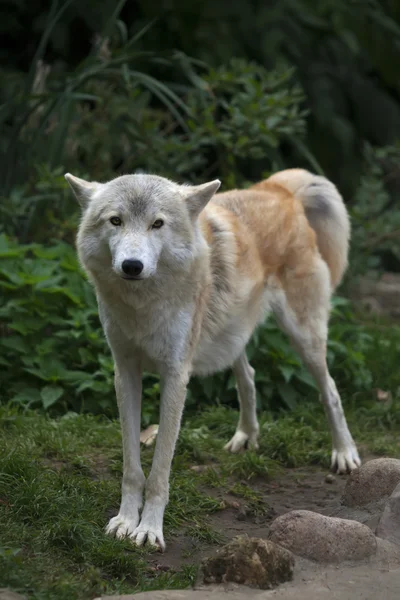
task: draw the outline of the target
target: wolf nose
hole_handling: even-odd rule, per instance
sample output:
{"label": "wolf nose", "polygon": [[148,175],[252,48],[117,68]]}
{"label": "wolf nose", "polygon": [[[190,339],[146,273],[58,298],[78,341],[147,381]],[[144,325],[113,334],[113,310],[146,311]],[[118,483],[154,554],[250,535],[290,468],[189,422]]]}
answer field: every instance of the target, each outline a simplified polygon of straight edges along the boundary
{"label": "wolf nose", "polygon": [[122,262],[122,268],[123,272],[129,276],[136,276],[140,274],[142,272],[143,268],[143,264],[141,261],[137,260],[129,259],[127,259]]}

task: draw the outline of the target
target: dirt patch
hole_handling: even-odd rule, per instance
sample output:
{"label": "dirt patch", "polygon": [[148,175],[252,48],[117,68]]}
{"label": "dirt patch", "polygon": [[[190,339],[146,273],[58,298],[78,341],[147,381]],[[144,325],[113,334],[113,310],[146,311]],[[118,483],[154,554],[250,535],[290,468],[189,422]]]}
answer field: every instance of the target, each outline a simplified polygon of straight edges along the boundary
{"label": "dirt patch", "polygon": [[88,454],[83,457],[77,457],[73,461],[51,456],[49,455],[41,459],[42,464],[46,467],[57,472],[65,471],[74,472],[81,472],[91,478],[97,480],[102,480],[109,479],[112,475],[109,464],[111,459],[105,454],[96,454]]}
{"label": "dirt patch", "polygon": [[[288,470],[268,482],[260,478],[247,482],[241,482],[241,486],[246,486],[257,493],[258,499],[256,509],[250,500],[231,493],[225,493],[215,489],[203,490],[209,495],[220,498],[223,509],[209,516],[209,523],[223,543],[239,535],[247,535],[253,537],[268,538],[270,525],[274,518],[292,510],[309,510],[326,515],[331,515],[340,509],[342,496],[347,477],[342,475],[326,479],[327,472],[311,468],[287,469]],[[199,564],[215,545],[195,540],[183,531],[167,539],[167,552],[162,555],[156,554],[151,562],[155,568],[178,570],[184,564]]]}

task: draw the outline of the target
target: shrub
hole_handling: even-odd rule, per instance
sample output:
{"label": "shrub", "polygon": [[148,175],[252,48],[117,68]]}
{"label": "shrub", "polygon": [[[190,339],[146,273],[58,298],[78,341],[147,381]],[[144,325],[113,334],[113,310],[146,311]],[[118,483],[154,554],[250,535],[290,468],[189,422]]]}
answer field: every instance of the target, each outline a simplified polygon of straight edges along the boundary
{"label": "shrub", "polygon": [[[18,244],[2,233],[0,239],[0,327],[1,366],[0,385],[3,400],[58,413],[73,411],[105,412],[116,415],[113,385],[113,364],[98,318],[95,297],[92,289],[80,270],[73,247],[61,240],[46,247],[39,244]],[[273,322],[269,322],[258,330],[249,348],[249,355],[257,371],[257,385],[260,407],[277,409],[281,407],[293,408],[302,396],[315,395],[315,385],[286,339]],[[354,391],[368,388],[371,376],[365,365],[365,353],[370,339],[355,324],[347,302],[336,299],[328,356],[331,367],[341,386],[349,386]],[[192,380],[188,397],[187,408],[189,412],[207,404],[224,403],[236,405],[236,397],[233,391],[234,383],[229,372],[210,378]],[[146,374],[144,380],[144,404],[143,419],[144,425],[157,418],[159,402],[159,382],[156,376]]]}
{"label": "shrub", "polygon": [[400,157],[400,142],[391,146],[376,148],[366,145],[364,152],[364,162],[363,175],[358,188],[351,204],[351,212],[353,228],[351,266],[351,273],[364,273],[369,270],[379,272],[383,270],[400,271],[400,209],[397,202],[399,177],[398,168]]}

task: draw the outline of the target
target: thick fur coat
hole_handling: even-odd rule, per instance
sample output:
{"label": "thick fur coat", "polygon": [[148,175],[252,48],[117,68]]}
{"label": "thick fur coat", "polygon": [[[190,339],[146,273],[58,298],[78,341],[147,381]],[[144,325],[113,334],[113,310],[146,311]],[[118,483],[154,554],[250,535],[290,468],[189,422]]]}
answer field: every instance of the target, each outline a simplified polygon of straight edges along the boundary
{"label": "thick fur coat", "polygon": [[[246,359],[245,347],[257,325],[272,311],[318,383],[332,435],[332,467],[341,472],[356,468],[360,463],[356,447],[347,426],[339,395],[326,366],[326,345],[331,292],[340,282],[347,265],[350,224],[342,198],[333,184],[324,178],[299,169],[280,172],[246,190],[237,190],[216,194],[221,182],[215,181],[198,186],[183,186],[154,175],[126,175],[104,184],[86,182],[71,175],[65,175],[82,207],[82,219],[76,239],[80,261],[96,289],[100,318],[115,361],[115,383],[123,436],[124,464],[121,507],[118,515],[110,521],[107,530],[119,536],[130,536],[139,546],[145,542],[165,548],[163,533],[163,513],[168,500],[170,469],[184,405],[187,384],[192,374],[205,375],[232,367],[237,381],[240,415],[236,432],[225,448],[235,453],[248,446],[257,448],[258,425],[256,411],[254,371]],[[162,387],[160,423],[151,473],[146,482],[140,463],[140,440],[141,376],[143,369],[160,372]]]}

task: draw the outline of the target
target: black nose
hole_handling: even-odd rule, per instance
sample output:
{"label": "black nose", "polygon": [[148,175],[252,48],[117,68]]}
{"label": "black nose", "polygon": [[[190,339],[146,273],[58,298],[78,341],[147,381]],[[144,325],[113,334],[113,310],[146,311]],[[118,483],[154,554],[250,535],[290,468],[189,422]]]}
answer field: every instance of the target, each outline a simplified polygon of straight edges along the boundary
{"label": "black nose", "polygon": [[127,259],[122,262],[122,269],[125,274],[129,276],[137,276],[142,272],[143,268],[143,264],[140,260]]}

